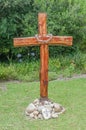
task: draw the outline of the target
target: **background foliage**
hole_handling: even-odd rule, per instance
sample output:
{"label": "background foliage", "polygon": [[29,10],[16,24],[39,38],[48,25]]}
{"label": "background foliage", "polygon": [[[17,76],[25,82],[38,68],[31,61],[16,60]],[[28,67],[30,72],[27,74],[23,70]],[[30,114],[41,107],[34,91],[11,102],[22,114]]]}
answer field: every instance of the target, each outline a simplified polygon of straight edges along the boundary
{"label": "background foliage", "polygon": [[[66,55],[70,54],[73,55],[77,52],[80,51],[85,52],[86,48],[86,35],[85,37],[86,31],[86,1],[82,0],[44,0],[24,0],[26,1],[20,0],[14,0],[16,1],[10,0],[0,0],[0,56],[1,60],[7,61],[6,60],[6,59],[11,60],[15,59],[16,55],[19,53],[21,53],[25,58],[27,55],[28,54],[35,53],[37,60],[39,57],[39,48],[37,47],[31,47],[19,48],[15,49],[13,46],[13,38],[16,37],[33,36],[38,33],[37,21],[38,23],[37,18],[38,12],[46,12],[48,16],[48,22],[47,20],[48,29],[48,33],[52,33],[54,35],[72,35],[74,39],[73,44],[73,46],[69,48],[67,47],[50,47],[50,55],[52,58],[55,54],[55,57],[57,54]],[[31,55],[29,55],[29,58],[31,58]]]}
{"label": "background foliage", "polygon": [[38,33],[38,19],[37,17],[39,12],[46,12],[48,16],[47,20],[48,34],[52,33],[54,35],[64,35],[69,36],[69,35],[73,36],[73,46],[69,47],[59,46],[50,46],[49,49],[50,56],[49,63],[49,80],[56,79],[59,77],[70,77],[74,74],[82,73],[86,73],[86,1],[84,0],[44,0],[24,0],[0,0],[0,80],[19,79],[17,80],[32,81],[40,79],[38,75],[39,71],[39,58],[40,54],[39,51],[39,47],[26,47],[14,48],[13,43],[13,38],[17,37],[21,37],[36,36],[34,35]]}

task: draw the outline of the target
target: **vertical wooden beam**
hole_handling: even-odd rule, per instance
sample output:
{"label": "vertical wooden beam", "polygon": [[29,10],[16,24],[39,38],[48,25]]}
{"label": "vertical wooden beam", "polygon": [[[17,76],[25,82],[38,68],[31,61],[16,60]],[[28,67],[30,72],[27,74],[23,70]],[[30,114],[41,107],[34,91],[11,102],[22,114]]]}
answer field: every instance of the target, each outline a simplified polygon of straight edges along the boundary
{"label": "vertical wooden beam", "polygon": [[[48,45],[44,43],[40,45],[40,98],[42,99],[46,99],[44,100],[48,99],[48,56],[49,58],[48,49]],[[39,13],[38,17],[39,35],[41,38],[42,40],[44,35],[45,37],[47,33],[46,20],[46,14],[44,13]]]}
{"label": "vertical wooden beam", "polygon": [[48,45],[43,46],[45,47],[45,49],[44,47],[45,51],[44,55],[45,53],[44,59],[44,63],[45,61],[44,66],[45,69],[44,72],[45,70],[44,75],[45,73],[44,80],[44,85],[45,93],[45,97],[48,98],[48,60],[49,56]]}
{"label": "vertical wooden beam", "polygon": [[48,97],[48,56],[49,58],[48,51],[48,45],[41,45],[40,48],[40,97],[43,98],[47,99]]}
{"label": "vertical wooden beam", "polygon": [[38,26],[39,32],[39,36],[44,37],[42,36],[46,36],[47,32],[46,20],[47,16],[46,13],[39,13],[38,16]]}

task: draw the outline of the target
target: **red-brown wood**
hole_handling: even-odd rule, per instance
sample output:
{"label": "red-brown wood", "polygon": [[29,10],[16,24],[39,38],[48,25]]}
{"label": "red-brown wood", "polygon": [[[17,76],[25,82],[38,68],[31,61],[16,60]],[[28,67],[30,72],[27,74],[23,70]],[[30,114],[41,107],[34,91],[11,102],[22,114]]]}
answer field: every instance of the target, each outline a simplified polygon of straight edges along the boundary
{"label": "red-brown wood", "polygon": [[47,32],[46,21],[47,16],[46,13],[39,13],[38,16],[38,24],[39,32],[39,36],[43,36],[41,37],[46,36]]}
{"label": "red-brown wood", "polygon": [[[43,98],[47,98],[48,96],[48,45],[43,43],[43,44],[40,45],[40,97]],[[43,40],[43,37],[47,35],[46,20],[46,14],[42,13],[39,13],[38,18],[39,33],[39,37],[40,35],[42,40]]]}
{"label": "red-brown wood", "polygon": [[[43,99],[47,99],[48,97],[48,60],[49,56],[48,45],[62,45],[71,46],[72,44],[73,38],[70,36],[52,36],[50,40],[49,41],[47,40],[51,37],[48,35],[47,34],[46,19],[47,17],[45,13],[39,13],[38,16],[38,24],[39,34],[34,37],[18,38],[14,38],[14,45],[15,47],[26,46],[32,46],[32,45],[36,46],[40,45],[40,98]],[[45,42],[48,41],[47,43]]]}
{"label": "red-brown wood", "polygon": [[40,48],[40,97],[43,98],[47,98],[48,96],[48,45],[41,45]]}
{"label": "red-brown wood", "polygon": [[[14,38],[14,45],[15,47],[26,46],[33,46],[31,45],[37,46],[43,44],[43,43],[37,41],[38,40],[34,37],[27,37],[25,38]],[[63,46],[67,45],[65,46],[71,46],[72,44],[73,38],[70,36],[53,36],[52,39],[46,44],[52,45],[65,45]],[[40,39],[47,40],[49,37],[48,36],[46,37],[47,36],[43,37]],[[45,44],[47,43],[44,43]]]}
{"label": "red-brown wood", "polygon": [[48,66],[49,56],[48,45],[45,45],[45,49],[44,47],[45,51],[45,56],[44,63],[45,67],[44,65],[45,70],[44,73],[45,74],[44,79],[44,86],[45,92],[44,90],[45,94],[45,95],[43,96],[48,97]]}

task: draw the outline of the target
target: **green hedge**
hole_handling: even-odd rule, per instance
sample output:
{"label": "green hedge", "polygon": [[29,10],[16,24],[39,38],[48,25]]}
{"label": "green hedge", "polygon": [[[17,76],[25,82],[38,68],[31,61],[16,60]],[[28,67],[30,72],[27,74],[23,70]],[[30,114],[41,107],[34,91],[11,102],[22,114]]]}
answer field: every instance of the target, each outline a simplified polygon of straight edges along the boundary
{"label": "green hedge", "polygon": [[[80,52],[76,54],[73,57],[69,56],[61,56],[57,58],[50,58],[49,61],[49,80],[56,79],[59,77],[70,77],[75,74],[79,74],[83,73],[86,74],[86,54],[81,54]],[[39,61],[32,61],[34,62],[29,62],[15,63],[5,64],[7,63],[0,64],[0,80],[14,80],[31,81],[38,81],[39,79],[39,72],[40,66]]]}
{"label": "green hedge", "polygon": [[[53,56],[55,51],[56,52],[58,53],[56,54],[66,54],[73,53],[77,50],[81,50],[85,52],[86,46],[86,35],[85,37],[86,31],[86,18],[85,20],[86,12],[86,1],[74,0],[50,0],[46,1],[42,0],[17,0],[16,1],[10,0],[1,0],[0,3],[0,57],[2,60],[11,59],[15,59],[15,56],[19,53],[26,55],[28,53],[30,53],[36,51],[37,53],[37,59],[39,56],[39,50],[36,46],[35,49],[32,49],[28,47],[15,49],[13,46],[13,38],[16,37],[33,36],[38,33],[37,16],[39,11],[40,12],[46,12],[48,15],[48,19],[47,23],[48,27],[48,33],[52,33],[54,35],[72,35],[74,39],[73,43],[74,45],[73,46],[69,48],[65,47],[56,47],[56,48],[51,47],[50,50],[50,55]],[[3,58],[3,54],[4,56],[6,58]],[[54,51],[53,51],[54,49],[56,50]]]}

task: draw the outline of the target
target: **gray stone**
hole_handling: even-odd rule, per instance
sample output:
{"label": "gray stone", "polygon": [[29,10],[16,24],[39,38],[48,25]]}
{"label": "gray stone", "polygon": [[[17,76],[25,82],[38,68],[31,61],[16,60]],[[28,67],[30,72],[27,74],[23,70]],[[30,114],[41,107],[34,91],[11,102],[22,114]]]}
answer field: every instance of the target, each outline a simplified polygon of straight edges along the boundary
{"label": "gray stone", "polygon": [[33,103],[35,104],[39,104],[39,99],[35,99]]}
{"label": "gray stone", "polygon": [[26,110],[25,112],[26,116],[29,116],[30,115]]}
{"label": "gray stone", "polygon": [[56,113],[52,113],[52,118],[57,118],[58,116],[58,114]]}
{"label": "gray stone", "polygon": [[34,119],[38,119],[38,115],[37,117],[35,114]]}
{"label": "gray stone", "polygon": [[63,107],[61,112],[58,112],[58,116],[59,115],[65,112],[66,111],[65,108],[64,109]]}
{"label": "gray stone", "polygon": [[34,114],[32,113],[28,116],[30,116],[30,118],[34,118]]}
{"label": "gray stone", "polygon": [[38,104],[34,104],[36,108],[36,109],[40,106]]}
{"label": "gray stone", "polygon": [[32,113],[36,116],[38,116],[39,112],[36,110]]}
{"label": "gray stone", "polygon": [[46,107],[51,113],[52,111],[52,109],[50,105],[45,105],[45,109]]}
{"label": "gray stone", "polygon": [[50,105],[53,109],[54,105],[54,104],[50,104]]}
{"label": "gray stone", "polygon": [[43,119],[43,118],[42,114],[39,114],[38,117],[38,119]]}
{"label": "gray stone", "polygon": [[54,111],[57,112],[61,112],[62,108],[60,105],[61,104],[54,103]]}
{"label": "gray stone", "polygon": [[63,113],[67,110],[63,107],[62,112]]}
{"label": "gray stone", "polygon": [[48,101],[44,101],[44,105],[48,105],[50,103]]}
{"label": "gray stone", "polygon": [[51,117],[51,113],[47,108],[43,108],[45,109],[42,109],[42,114],[44,119],[50,119]]}
{"label": "gray stone", "polygon": [[26,109],[27,112],[30,113],[34,111],[35,109],[36,111],[36,108],[32,102],[30,105],[29,103],[29,105]]}
{"label": "gray stone", "polygon": [[27,108],[26,109],[25,113],[29,118],[29,119],[33,118],[31,119],[45,119],[46,120],[52,118],[57,118],[60,114],[64,112],[65,110],[60,104],[51,102],[52,101],[41,101],[38,99],[37,99],[32,102],[34,103],[29,104]]}
{"label": "gray stone", "polygon": [[36,109],[41,113],[42,113],[42,109],[44,109],[44,106],[40,106]]}
{"label": "gray stone", "polygon": [[55,113],[54,107],[52,110],[53,113]]}

